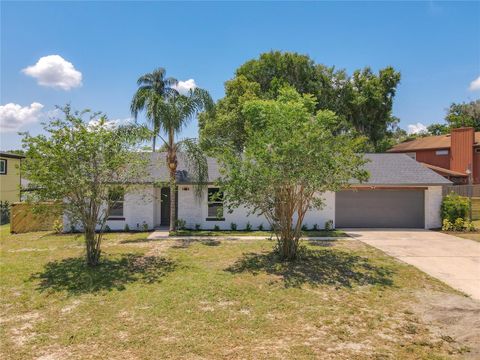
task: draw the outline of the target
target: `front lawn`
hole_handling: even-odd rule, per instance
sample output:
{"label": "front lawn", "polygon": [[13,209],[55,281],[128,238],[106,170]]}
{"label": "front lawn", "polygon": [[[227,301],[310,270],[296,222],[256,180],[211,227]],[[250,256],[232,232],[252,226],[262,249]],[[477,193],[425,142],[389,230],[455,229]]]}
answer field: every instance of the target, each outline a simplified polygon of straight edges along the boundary
{"label": "front lawn", "polygon": [[0,355],[2,359],[267,359],[447,359],[478,355],[471,344],[457,341],[457,335],[438,325],[430,315],[434,306],[441,305],[441,319],[459,323],[471,334],[471,324],[480,312],[462,311],[453,321],[443,302],[447,299],[454,302],[457,310],[460,302],[470,300],[421,272],[355,240],[319,241],[303,240],[302,262],[278,264],[272,251],[275,242],[267,240],[220,240],[213,238],[200,240],[146,240],[147,233],[114,233],[105,235],[103,263],[96,269],[86,269],[83,260],[83,241],[80,235],[55,235],[40,232],[36,233],[1,236],[1,342]]}
{"label": "front lawn", "polygon": [[[248,236],[271,237],[275,235],[270,231],[254,231],[238,230],[234,231],[228,230],[220,230],[216,231],[210,230],[178,230],[173,232],[170,232],[170,236],[180,237],[187,236],[220,236],[224,237],[233,236]],[[318,230],[316,231],[312,230],[310,231],[303,231],[302,234],[303,237],[345,237],[348,235],[346,233],[340,230],[333,230],[329,231],[325,230]]]}

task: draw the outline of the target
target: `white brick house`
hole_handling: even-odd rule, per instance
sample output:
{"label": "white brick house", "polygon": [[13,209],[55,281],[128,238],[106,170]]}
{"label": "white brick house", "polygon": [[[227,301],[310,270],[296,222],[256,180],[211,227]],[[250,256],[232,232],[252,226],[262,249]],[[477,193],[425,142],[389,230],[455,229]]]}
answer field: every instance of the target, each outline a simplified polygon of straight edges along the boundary
{"label": "white brick house", "polygon": [[[324,193],[325,205],[323,209],[308,211],[304,223],[311,229],[315,224],[321,230],[329,219],[337,227],[437,228],[441,227],[440,208],[442,197],[442,186],[450,184],[448,180],[403,154],[367,154],[368,161],[366,168],[370,174],[369,181],[363,184],[351,183],[352,188],[338,193]],[[150,178],[126,194],[107,223],[111,230],[124,230],[126,223],[131,230],[167,226],[169,222],[169,188],[154,186],[155,182],[168,181],[168,173],[165,163],[165,153],[152,153],[151,158]],[[219,177],[218,166],[214,159],[209,159],[209,183],[202,199],[196,198],[184,164],[180,158],[178,169],[178,219],[185,220],[187,228],[194,228],[198,224],[201,229],[213,229],[216,225],[221,229],[230,229],[231,223],[236,224],[239,230],[245,229],[248,223],[256,230],[261,223],[265,229],[269,225],[262,215],[247,215],[248,211],[244,208],[237,208],[233,212],[223,211],[223,217],[217,218],[217,210],[223,206],[221,202],[209,202],[208,194],[219,190],[214,181]]]}

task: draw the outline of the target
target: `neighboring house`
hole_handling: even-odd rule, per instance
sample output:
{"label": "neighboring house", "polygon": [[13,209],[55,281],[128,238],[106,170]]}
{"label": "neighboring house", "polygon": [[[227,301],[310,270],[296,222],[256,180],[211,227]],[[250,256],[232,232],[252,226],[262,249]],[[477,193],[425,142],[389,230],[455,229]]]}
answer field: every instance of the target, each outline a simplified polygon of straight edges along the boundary
{"label": "neighboring house", "polygon": [[[325,206],[320,210],[312,209],[305,217],[304,222],[310,229],[315,224],[322,229],[327,221],[332,220],[335,227],[437,228],[441,226],[440,209],[442,198],[442,186],[452,184],[448,180],[403,154],[367,154],[368,161],[366,168],[370,174],[370,180],[364,184],[352,183],[351,189],[335,193],[329,192],[324,194]],[[170,222],[168,176],[164,153],[152,153],[151,158],[150,176],[121,197],[112,210],[107,224],[111,230],[124,230],[126,223],[131,230],[167,226]],[[185,220],[187,228],[195,228],[197,223],[202,229],[213,229],[215,225],[222,229],[230,229],[231,223],[235,223],[239,230],[245,229],[248,222],[256,230],[261,223],[267,229],[269,224],[263,216],[249,215],[245,208],[238,208],[230,212],[223,208],[223,202],[215,194],[221,190],[214,183],[219,177],[218,164],[213,158],[208,158],[209,174],[209,183],[202,199],[197,199],[194,194],[193,185],[184,163],[180,157],[177,175],[178,186],[177,207],[178,219]],[[64,219],[65,230],[69,230],[68,220]],[[157,186],[158,182],[165,182],[165,187]]]}
{"label": "neighboring house", "polygon": [[431,136],[419,138],[414,140],[401,143],[387,151],[391,153],[404,153],[450,180],[455,184],[466,184],[471,183],[476,184],[480,184],[480,132],[475,132],[473,128],[459,128],[451,130],[451,134],[438,136]]}
{"label": "neighboring house", "polygon": [[0,201],[8,201],[9,203],[16,202],[20,201],[20,188],[21,182],[20,163],[24,156],[10,153],[0,152]]}

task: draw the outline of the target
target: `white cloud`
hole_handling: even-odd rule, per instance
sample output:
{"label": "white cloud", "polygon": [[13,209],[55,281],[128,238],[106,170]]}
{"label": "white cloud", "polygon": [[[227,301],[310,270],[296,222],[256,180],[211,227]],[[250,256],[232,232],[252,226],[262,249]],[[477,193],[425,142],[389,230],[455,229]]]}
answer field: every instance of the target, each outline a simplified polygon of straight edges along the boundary
{"label": "white cloud", "polygon": [[14,132],[19,130],[22,126],[36,122],[40,118],[42,114],[43,105],[34,101],[30,106],[23,107],[20,105],[12,103],[8,103],[0,106],[0,130],[3,132]]}
{"label": "white cloud", "polygon": [[472,91],[480,90],[480,76],[478,77],[470,83],[469,90]]}
{"label": "white cloud", "polygon": [[197,86],[194,79],[189,79],[185,81],[179,81],[177,85],[174,88],[181,94],[185,95],[191,90],[195,89]]}
{"label": "white cloud", "polygon": [[417,122],[419,123],[408,125],[407,133],[410,134],[418,134],[423,132],[427,132],[427,128],[424,124]]}
{"label": "white cloud", "polygon": [[[103,125],[104,128],[109,129],[113,129],[119,126],[126,125],[132,121],[132,118],[128,117],[129,118],[122,118],[110,120],[106,120],[104,124]],[[97,119],[92,119],[94,120],[90,120],[88,124],[91,129],[99,126],[101,122]]]}
{"label": "white cloud", "polygon": [[39,85],[67,90],[72,88],[82,86],[82,73],[75,69],[72,63],[67,61],[58,55],[48,55],[39,59],[35,65],[26,68],[22,70],[23,73],[29,76],[36,78]]}

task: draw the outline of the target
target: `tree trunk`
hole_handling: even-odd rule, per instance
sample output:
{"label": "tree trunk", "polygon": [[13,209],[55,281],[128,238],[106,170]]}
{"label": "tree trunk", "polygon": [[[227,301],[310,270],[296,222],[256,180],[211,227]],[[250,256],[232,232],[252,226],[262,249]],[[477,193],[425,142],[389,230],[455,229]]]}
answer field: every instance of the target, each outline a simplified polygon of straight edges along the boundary
{"label": "tree trunk", "polygon": [[95,227],[89,226],[85,226],[85,232],[84,237],[85,235],[86,249],[86,257],[87,265],[92,267],[98,265],[100,257],[101,252],[99,247],[95,238]]}
{"label": "tree trunk", "polygon": [[170,222],[169,231],[176,231],[176,180],[177,160],[175,147],[174,140],[174,132],[172,128],[169,131],[169,143],[167,157],[167,165],[169,169],[170,175]]}
{"label": "tree trunk", "polygon": [[170,223],[169,230],[171,231],[175,231],[176,229],[176,176],[176,170],[175,171],[170,171]]}
{"label": "tree trunk", "polygon": [[155,152],[156,146],[156,134],[153,135],[152,144],[152,152]]}

